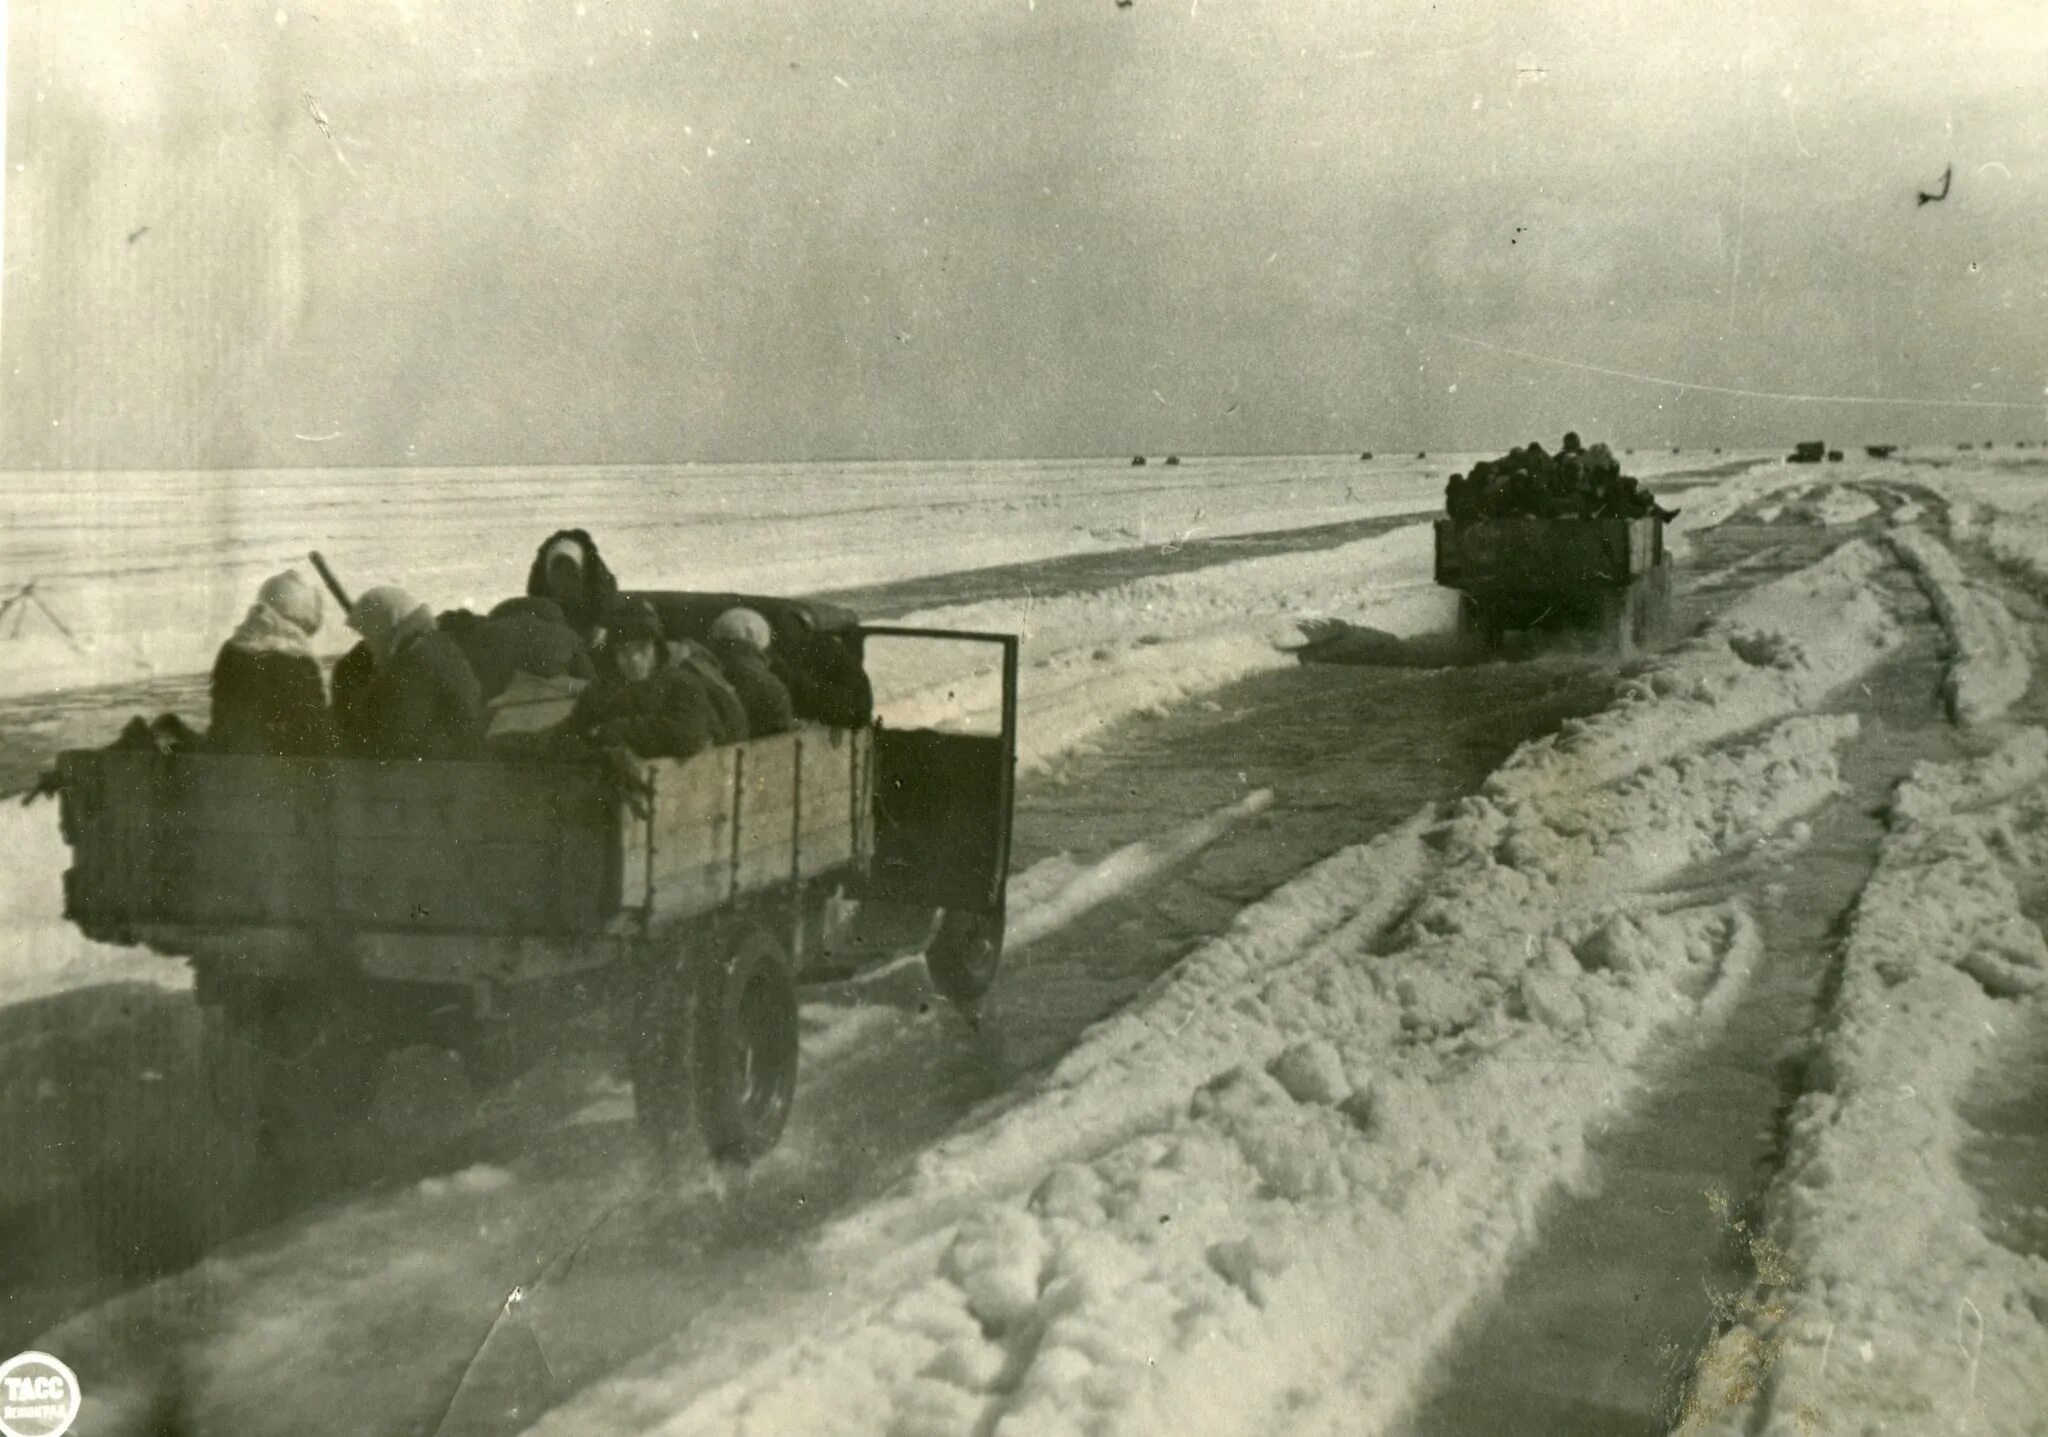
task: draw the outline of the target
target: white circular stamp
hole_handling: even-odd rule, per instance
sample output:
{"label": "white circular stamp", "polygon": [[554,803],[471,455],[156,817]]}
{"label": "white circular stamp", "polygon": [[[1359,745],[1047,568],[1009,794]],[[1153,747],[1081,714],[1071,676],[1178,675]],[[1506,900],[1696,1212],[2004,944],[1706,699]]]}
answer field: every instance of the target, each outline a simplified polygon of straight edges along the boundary
{"label": "white circular stamp", "polygon": [[0,1437],[58,1437],[69,1429],[80,1411],[81,1393],[76,1374],[58,1358],[38,1351],[26,1351],[0,1363]]}

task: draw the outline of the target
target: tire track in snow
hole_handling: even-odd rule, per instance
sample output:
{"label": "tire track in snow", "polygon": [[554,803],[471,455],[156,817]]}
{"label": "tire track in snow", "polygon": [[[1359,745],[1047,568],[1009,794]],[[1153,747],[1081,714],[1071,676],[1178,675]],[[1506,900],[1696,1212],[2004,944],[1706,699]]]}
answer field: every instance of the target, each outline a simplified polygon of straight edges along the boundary
{"label": "tire track in snow", "polygon": [[[1115,853],[1126,876],[1188,845],[1171,837],[1174,813],[1201,815],[1259,785],[1279,790],[1272,809],[1240,818],[1186,868],[1110,895],[1099,877],[1082,885],[1107,901],[1046,934],[1000,979],[980,1038],[945,1015],[913,1016],[930,995],[914,970],[869,989],[851,1016],[812,1026],[811,1046],[838,1050],[807,1073],[786,1147],[745,1182],[714,1190],[685,1170],[674,1193],[636,1167],[625,1096],[615,1088],[577,1128],[539,1141],[508,1134],[459,1160],[506,1163],[517,1181],[494,1194],[362,1193],[237,1245],[192,1274],[104,1308],[66,1331],[106,1371],[142,1364],[116,1341],[131,1313],[203,1298],[190,1319],[152,1339],[187,1343],[219,1392],[202,1410],[250,1430],[314,1431],[346,1414],[347,1430],[397,1426],[407,1391],[444,1393],[452,1333],[472,1344],[538,1252],[580,1233],[573,1220],[625,1199],[623,1215],[592,1241],[564,1289],[529,1295],[488,1354],[503,1385],[475,1376],[464,1404],[517,1398],[530,1413],[616,1367],[641,1347],[681,1332],[700,1347],[724,1342],[715,1329],[750,1293],[794,1279],[774,1254],[885,1181],[979,1102],[1006,1103],[1020,1076],[1053,1061],[1086,1023],[1123,1001],[1258,892],[1431,792],[1472,791],[1526,733],[1598,704],[1611,687],[1603,671],[1583,665],[1534,663],[1432,673],[1293,668],[1244,680],[1164,718],[1136,718],[1108,731],[1102,746],[1022,785],[1018,854]],[[328,1358],[299,1369],[286,1390],[269,1374],[237,1365],[253,1335],[274,1325],[337,1333],[334,1362],[385,1363],[382,1405],[328,1386]],[[539,1333],[563,1386],[535,1386],[529,1328]],[[405,1270],[371,1279],[351,1266],[359,1253],[389,1253]],[[371,1340],[388,1309],[404,1311],[382,1346]],[[1086,871],[1086,859],[1044,870],[1052,878]],[[1362,808],[1347,800],[1372,790],[1386,797]],[[1039,898],[1059,901],[1057,880]]]}
{"label": "tire track in snow", "polygon": [[[1365,1431],[1398,1406],[1430,1344],[1495,1276],[1542,1190],[1581,1161],[1577,1123],[1635,1085],[1629,1070],[1661,1023],[1724,1006],[1755,950],[1743,913],[1713,906],[1662,919],[1630,914],[1628,898],[1726,846],[1754,840],[1834,790],[1833,752],[1854,721],[1784,718],[1879,660],[1898,636],[1864,584],[1877,557],[1864,545],[1760,594],[1748,613],[1652,667],[1642,693],[1505,767],[1484,798],[1336,858],[1248,911],[1232,936],[1194,956],[1145,1002],[1083,1041],[1033,1100],[935,1151],[905,1190],[826,1231],[815,1261],[844,1284],[878,1261],[893,1273],[860,1316],[739,1374],[638,1363],[624,1387],[673,1393],[662,1431],[929,1431],[1172,1430],[1201,1412],[1205,1430],[1259,1430],[1342,1351],[1383,1354],[1358,1414]],[[1584,974],[1630,955],[1658,974],[1617,1006]],[[1513,1111],[1535,1081],[1545,1089],[1540,1136],[1496,1134],[1479,1115]],[[544,1431],[620,1423],[602,1390],[554,1415]],[[1264,932],[1307,956],[1279,970],[1229,947]],[[1050,1153],[1069,1158],[1020,1203]],[[1164,1020],[1181,997],[1192,1023],[1176,1035]],[[1707,754],[1697,748],[1747,729],[1757,737]],[[829,1411],[806,1402],[822,1386],[836,1393]],[[1604,1062],[1561,1057],[1588,1042]],[[1467,1225],[1482,1213],[1487,1237],[1474,1243]],[[1503,1042],[1524,1061],[1487,1059]],[[1133,1107],[1166,1117],[1130,1126]],[[1329,893],[1328,919],[1303,922]],[[1203,1361],[1213,1340],[1233,1361]]]}

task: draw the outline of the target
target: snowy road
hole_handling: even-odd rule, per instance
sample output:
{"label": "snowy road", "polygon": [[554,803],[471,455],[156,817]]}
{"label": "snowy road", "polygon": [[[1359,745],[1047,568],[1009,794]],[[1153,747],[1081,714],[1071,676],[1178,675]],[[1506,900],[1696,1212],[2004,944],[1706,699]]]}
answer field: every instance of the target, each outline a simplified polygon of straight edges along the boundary
{"label": "snowy road", "polygon": [[[51,985],[41,1008],[0,1009],[9,1088],[54,1079],[22,1142],[99,1126],[100,1144],[61,1165],[70,1207],[15,1186],[14,1213],[72,1213],[8,1249],[10,1340],[103,1297],[41,1340],[85,1374],[98,1431],[141,1431],[173,1409],[200,1431],[470,1432],[545,1431],[800,1432],[1497,1431],[1503,1412],[1548,1412],[1557,1431],[1663,1431],[1754,1399],[1689,1379],[1719,1327],[1768,1325],[1784,1249],[1755,1233],[1788,1155],[1782,1113],[1807,1087],[1812,1032],[1825,1029],[1834,940],[1889,842],[1876,811],[1915,762],[1977,752],[1975,735],[2047,719],[2028,662],[2040,615],[1945,524],[1948,499],[1892,465],[1878,485],[1772,471],[1722,484],[1741,521],[1692,534],[1680,610],[1702,638],[1627,671],[1572,655],[1426,671],[1295,669],[1266,647],[1294,613],[1334,612],[1413,632],[1438,621],[1411,529],[1329,532],[1319,542],[1027,588],[987,574],[898,596],[954,623],[1018,623],[1038,636],[1025,704],[1043,734],[1019,803],[1018,915],[1061,914],[1006,972],[978,1036],[936,1006],[909,969],[806,1005],[806,1077],[785,1146],[746,1177],[646,1171],[605,1063],[567,1052],[481,1120],[444,1069],[415,1054],[387,1078],[379,1140],[298,1181],[293,1212],[235,1209],[189,1099],[189,1006],[174,988]],[[151,1258],[193,1257],[213,1212],[244,1231],[191,1270],[144,1287]],[[113,1190],[144,1198],[108,1225],[75,1216]],[[1203,823],[1204,850],[1175,864],[1146,862]],[[2032,552],[2015,520],[1998,532],[2009,567]],[[1911,504],[1927,532],[1892,543],[1891,519]],[[1588,1273],[1589,1235],[1620,1233]],[[1211,817],[1269,788],[1265,810]]]}

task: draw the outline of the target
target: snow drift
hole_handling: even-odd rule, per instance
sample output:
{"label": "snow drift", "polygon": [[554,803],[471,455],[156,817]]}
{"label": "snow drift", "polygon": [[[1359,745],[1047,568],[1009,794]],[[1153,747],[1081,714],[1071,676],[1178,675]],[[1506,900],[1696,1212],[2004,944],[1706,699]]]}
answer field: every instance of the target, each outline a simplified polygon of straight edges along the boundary
{"label": "snow drift", "polygon": [[1330,858],[1252,907],[1124,1013],[1091,1031],[1027,1101],[932,1150],[900,1191],[830,1228],[811,1253],[818,1280],[856,1310],[753,1366],[717,1373],[654,1357],[551,1414],[541,1431],[1021,1433],[1260,1430],[1346,1368],[1347,1417],[1368,1431],[1398,1412],[1436,1340],[1498,1277],[1549,1188],[1580,1169],[1586,1122],[1630,1093],[1636,1066],[1669,1023],[1714,1021],[1754,960],[1757,929],[1739,902],[1669,910],[1650,892],[1700,862],[1760,840],[1836,792],[1835,753],[1856,720],[1795,714],[1892,652],[1902,637],[1867,584],[1882,555],[1856,544],[1763,590],[1701,638],[1647,666],[1621,705],[1517,756],[1481,794]]}
{"label": "snow drift", "polygon": [[2048,860],[2048,732],[2029,726],[1981,760],[1923,768],[1900,788],[1877,870],[1858,903],[1812,1086],[1793,1110],[1788,1160],[1770,1195],[1760,1247],[1763,1284],[1699,1366],[1686,1431],[1795,1437],[1822,1422],[1829,1431],[2037,1433],[2048,1406],[2048,1267],[1995,1241],[1959,1160],[1969,1132],[1958,1106],[1986,1067],[2010,1060],[2017,1039],[2042,1030],[2048,950],[2021,893]]}

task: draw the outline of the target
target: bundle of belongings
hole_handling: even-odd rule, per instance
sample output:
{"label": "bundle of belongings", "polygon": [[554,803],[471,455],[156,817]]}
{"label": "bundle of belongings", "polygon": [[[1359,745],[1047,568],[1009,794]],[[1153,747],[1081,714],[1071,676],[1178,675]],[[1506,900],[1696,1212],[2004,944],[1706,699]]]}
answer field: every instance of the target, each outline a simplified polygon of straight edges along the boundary
{"label": "bundle of belongings", "polygon": [[1589,519],[1655,517],[1667,523],[1678,517],[1678,510],[1662,508],[1636,478],[1624,475],[1608,446],[1603,442],[1584,449],[1574,431],[1565,435],[1559,453],[1552,456],[1538,442],[1514,449],[1500,459],[1480,461],[1468,474],[1452,474],[1446,493],[1446,513],[1454,525],[1507,517],[1581,518]]}

